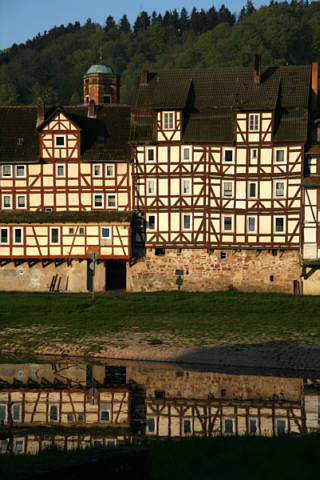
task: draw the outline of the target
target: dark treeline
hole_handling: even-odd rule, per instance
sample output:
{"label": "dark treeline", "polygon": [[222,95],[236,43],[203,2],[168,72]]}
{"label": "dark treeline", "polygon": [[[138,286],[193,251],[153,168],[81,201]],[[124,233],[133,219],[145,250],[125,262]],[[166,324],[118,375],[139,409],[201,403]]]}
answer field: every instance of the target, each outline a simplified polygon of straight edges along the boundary
{"label": "dark treeline", "polygon": [[169,11],[162,15],[155,11],[150,15],[143,10],[132,25],[125,14],[117,23],[112,16],[108,16],[103,26],[88,20],[82,27],[79,22],[53,28],[20,45],[15,44],[10,48],[0,52],[0,105],[34,104],[41,95],[48,103],[75,104],[82,102],[82,75],[91,64],[99,62],[100,54],[104,63],[111,64],[121,76],[121,102],[130,102],[137,71],[142,69],[193,68],[208,68],[216,66],[249,66],[254,53],[261,52],[264,65],[306,64],[320,59],[320,2],[296,1],[278,3],[271,0],[270,5],[255,9],[252,2],[248,0],[238,16],[231,12],[223,5],[218,10],[213,6],[206,11],[194,9],[188,13],[186,9]]}

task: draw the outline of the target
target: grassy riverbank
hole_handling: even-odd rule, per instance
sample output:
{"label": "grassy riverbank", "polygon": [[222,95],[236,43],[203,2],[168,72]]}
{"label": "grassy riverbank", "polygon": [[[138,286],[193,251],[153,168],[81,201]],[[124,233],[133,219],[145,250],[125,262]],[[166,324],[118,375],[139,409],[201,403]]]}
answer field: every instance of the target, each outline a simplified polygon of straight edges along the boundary
{"label": "grassy riverbank", "polygon": [[[205,480],[213,478],[229,480],[233,479],[258,480],[280,479],[285,480],[312,479],[318,477],[318,457],[320,446],[320,435],[308,435],[304,437],[293,437],[287,436],[271,438],[261,437],[231,437],[197,438],[143,442],[142,446],[148,450],[148,468],[150,480],[170,479],[175,480]],[[80,459],[88,450],[61,451],[53,449],[41,452],[37,456],[23,455],[0,455],[0,472],[25,465],[53,462],[62,458],[74,458],[78,455]]]}
{"label": "grassy riverbank", "polygon": [[130,346],[137,349],[150,348],[205,348],[211,346],[222,346],[274,342],[293,342],[316,346],[320,346],[320,298],[316,296],[296,297],[284,294],[264,294],[229,291],[208,293],[167,292],[126,294],[119,296],[99,296],[93,300],[88,296],[78,295],[12,294],[0,293],[0,350],[40,353],[49,353],[66,345],[73,346],[73,350],[68,353],[91,354],[111,348],[120,350]]}

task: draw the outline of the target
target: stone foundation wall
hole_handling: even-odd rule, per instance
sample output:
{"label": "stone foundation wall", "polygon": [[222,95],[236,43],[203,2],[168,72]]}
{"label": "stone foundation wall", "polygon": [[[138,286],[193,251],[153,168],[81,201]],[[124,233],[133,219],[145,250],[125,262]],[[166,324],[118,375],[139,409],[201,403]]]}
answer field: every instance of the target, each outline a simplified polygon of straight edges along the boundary
{"label": "stone foundation wall", "polygon": [[[301,279],[302,269],[299,251],[287,251],[281,252],[277,249],[275,257],[270,250],[258,252],[254,250],[243,250],[239,251],[227,250],[215,250],[210,253],[205,249],[182,249],[181,253],[176,249],[167,249],[164,256],[155,256],[155,249],[147,249],[146,257],[127,269],[127,291],[144,291],[177,290],[175,270],[180,269],[184,270],[182,290],[189,291],[205,291],[224,290],[231,286],[244,291],[258,291],[263,292],[270,291],[293,292],[293,281]],[[226,258],[221,258],[221,253],[225,254]]]}
{"label": "stone foundation wall", "polygon": [[[61,277],[60,288],[61,291],[75,292],[87,292],[87,260],[80,261],[74,260],[69,264],[66,262],[56,266],[54,262],[44,266],[39,262],[31,266],[26,262],[16,265],[12,262],[0,267],[0,291],[14,291],[37,292],[48,292],[54,275],[58,275],[58,279]],[[96,265],[95,280],[95,291],[105,291],[105,265],[103,262]],[[58,284],[58,280],[56,281],[56,289]]]}

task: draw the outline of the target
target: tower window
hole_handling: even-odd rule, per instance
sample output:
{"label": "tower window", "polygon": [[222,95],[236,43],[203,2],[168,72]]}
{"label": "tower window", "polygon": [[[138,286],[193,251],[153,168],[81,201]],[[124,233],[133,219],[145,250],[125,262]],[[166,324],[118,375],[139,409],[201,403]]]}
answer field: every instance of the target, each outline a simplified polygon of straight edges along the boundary
{"label": "tower window", "polygon": [[111,104],[111,97],[110,95],[106,95],[102,98],[104,98],[104,104]]}

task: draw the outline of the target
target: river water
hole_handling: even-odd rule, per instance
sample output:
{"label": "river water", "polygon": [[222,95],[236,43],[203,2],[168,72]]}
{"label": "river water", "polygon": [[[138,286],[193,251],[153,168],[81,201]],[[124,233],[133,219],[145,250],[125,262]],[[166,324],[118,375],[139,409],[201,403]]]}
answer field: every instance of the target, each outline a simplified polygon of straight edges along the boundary
{"label": "river water", "polygon": [[49,360],[19,363],[15,360],[0,359],[0,420],[2,421],[0,447],[1,452],[33,453],[52,445],[68,449],[97,445],[114,446],[129,442],[136,443],[145,438],[180,438],[192,435],[204,436],[244,434],[273,436],[285,433],[300,435],[320,430],[320,373],[270,371],[265,370],[262,375],[241,367],[236,369],[164,363],[107,360],[99,364],[79,363],[75,360]]}

